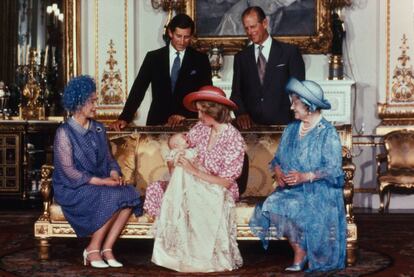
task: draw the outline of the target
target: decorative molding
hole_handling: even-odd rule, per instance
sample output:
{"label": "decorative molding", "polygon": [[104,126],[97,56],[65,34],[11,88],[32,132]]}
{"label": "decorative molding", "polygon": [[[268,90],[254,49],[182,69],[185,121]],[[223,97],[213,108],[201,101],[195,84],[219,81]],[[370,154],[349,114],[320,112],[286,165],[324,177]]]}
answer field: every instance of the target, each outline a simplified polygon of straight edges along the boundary
{"label": "decorative molding", "polygon": [[[414,75],[412,71],[412,66],[409,65],[410,55],[407,54],[408,47],[407,40],[407,36],[406,32],[402,33],[402,45],[400,45],[401,53],[396,59],[397,64],[394,68],[393,73],[391,73],[392,50],[391,47],[396,43],[391,44],[392,37],[391,36],[393,31],[397,31],[391,29],[392,21],[396,22],[399,17],[393,18],[391,8],[405,4],[396,1],[386,0],[386,80],[385,103],[378,102],[377,107],[378,117],[383,120],[376,129],[376,134],[383,135],[389,132],[400,129],[414,129],[414,81]],[[412,26],[407,26],[407,29],[412,36]],[[414,5],[411,1],[409,5]],[[392,80],[392,86],[390,86]]]}
{"label": "decorative molding", "polygon": [[[95,28],[95,78],[97,82],[98,100],[97,119],[103,122],[108,122],[117,118],[123,107],[126,101],[128,93],[128,0],[124,0],[122,12],[124,21],[121,28],[124,28],[123,32],[119,32],[123,37],[124,47],[117,47],[124,51],[124,53],[117,57],[109,55],[109,59],[105,64],[121,61],[124,63],[124,67],[125,72],[121,72],[120,68],[118,74],[114,73],[120,77],[122,76],[122,79],[115,80],[116,84],[111,81],[110,85],[122,86],[122,89],[117,89],[115,97],[120,100],[107,102],[100,98],[106,93],[104,86],[106,86],[109,78],[104,77],[106,73],[111,72],[111,67],[108,72],[105,69],[101,70],[100,59],[102,58],[100,54],[99,47],[103,42],[100,38],[102,26],[98,26],[104,22],[99,19],[104,18],[101,13],[103,13],[99,7],[100,3],[102,9],[102,0],[95,0],[94,14]],[[114,42],[116,39],[111,38],[110,40],[113,45],[109,48],[108,53],[112,51],[112,55],[116,53],[116,51],[110,49],[114,47]],[[98,77],[102,75],[102,79]],[[100,84],[104,81],[104,85]]]}
{"label": "decorative molding", "polygon": [[108,65],[108,69],[103,70],[102,75],[100,79],[100,92],[98,96],[98,105],[107,105],[107,106],[123,104],[124,102],[124,93],[122,87],[123,79],[122,74],[120,70],[116,68],[118,61],[113,57],[117,52],[114,47],[112,38],[109,43],[109,48],[107,52],[109,56],[108,60],[106,61],[106,65]]}
{"label": "decorative molding", "polygon": [[393,71],[392,85],[391,94],[391,102],[402,103],[409,103],[414,101],[414,83],[413,68],[410,64],[410,56],[406,54],[409,47],[407,43],[407,38],[405,32],[402,38],[402,44],[400,47],[401,51],[401,55],[397,58],[397,64]]}
{"label": "decorative molding", "polygon": [[128,0],[124,0],[124,58],[125,74],[124,79],[125,77],[125,87],[123,97],[124,95],[124,104],[126,101],[126,99],[128,95]]}
{"label": "decorative molding", "polygon": [[[95,46],[95,80],[98,81],[99,73],[99,19],[98,21],[99,15],[99,0],[95,0],[94,5],[95,14],[94,12],[95,26],[95,38],[94,42]],[[98,86],[97,88],[98,92],[100,89]]]}

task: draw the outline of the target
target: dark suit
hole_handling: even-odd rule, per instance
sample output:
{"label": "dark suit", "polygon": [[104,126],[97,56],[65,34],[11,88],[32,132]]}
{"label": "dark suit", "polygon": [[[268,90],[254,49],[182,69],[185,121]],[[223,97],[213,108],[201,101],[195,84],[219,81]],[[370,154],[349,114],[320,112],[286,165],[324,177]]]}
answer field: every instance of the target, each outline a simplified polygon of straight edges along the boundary
{"label": "dark suit", "polygon": [[286,124],[293,120],[293,115],[290,109],[291,103],[288,95],[284,89],[290,77],[295,77],[300,80],[304,80],[305,76],[305,68],[303,59],[297,47],[292,45],[272,40],[272,44],[267,63],[263,85],[261,85],[256,64],[255,51],[253,44],[236,54],[234,58],[234,68],[231,99],[238,105],[239,109],[236,111],[236,115],[246,114],[250,115],[254,123],[266,125],[279,124]]}
{"label": "dark suit", "polygon": [[152,90],[152,100],[147,119],[147,125],[158,125],[165,124],[170,116],[174,114],[181,115],[187,118],[196,118],[198,114],[188,111],[183,105],[183,99],[185,95],[197,90],[202,86],[212,84],[211,77],[211,67],[207,56],[187,46],[182,62],[174,92],[172,92],[171,85],[169,58],[169,45],[159,49],[148,52],[141,67],[132,87],[124,108],[118,119],[131,122],[144,97],[150,83]]}

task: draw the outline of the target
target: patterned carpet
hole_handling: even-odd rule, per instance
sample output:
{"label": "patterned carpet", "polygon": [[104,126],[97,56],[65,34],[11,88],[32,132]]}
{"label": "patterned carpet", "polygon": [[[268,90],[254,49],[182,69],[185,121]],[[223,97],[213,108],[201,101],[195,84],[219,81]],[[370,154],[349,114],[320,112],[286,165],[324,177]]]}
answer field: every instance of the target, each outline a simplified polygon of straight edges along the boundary
{"label": "patterned carpet", "polygon": [[[150,262],[152,247],[152,240],[120,240],[115,250],[117,256],[126,266],[120,269],[94,269],[82,266],[81,253],[88,240],[74,239],[52,239],[52,258],[46,262],[38,262],[36,242],[33,238],[33,224],[39,212],[30,211],[18,212],[0,212],[0,276],[144,276],[267,276],[303,276],[303,273],[289,274],[283,272],[283,268],[289,265],[292,257],[292,253],[286,242],[273,242],[267,252],[263,251],[259,243],[255,241],[247,241],[239,243],[245,265],[240,269],[230,272],[207,274],[181,274],[156,266]],[[394,276],[403,277],[414,276],[414,232],[414,215],[388,215],[382,216],[374,214],[356,215],[360,234],[360,246],[358,263],[354,266],[339,272],[331,272],[322,274],[318,276]]]}

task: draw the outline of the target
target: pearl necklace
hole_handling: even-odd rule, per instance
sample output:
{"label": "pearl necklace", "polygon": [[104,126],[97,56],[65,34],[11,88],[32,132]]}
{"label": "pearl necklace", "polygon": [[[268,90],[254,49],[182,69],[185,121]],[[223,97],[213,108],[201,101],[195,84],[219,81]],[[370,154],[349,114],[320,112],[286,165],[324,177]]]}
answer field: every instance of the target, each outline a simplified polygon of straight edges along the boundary
{"label": "pearl necklace", "polygon": [[307,127],[304,126],[304,122],[303,121],[300,123],[299,134],[300,137],[303,137],[310,131],[320,122],[321,116],[319,116],[316,120]]}

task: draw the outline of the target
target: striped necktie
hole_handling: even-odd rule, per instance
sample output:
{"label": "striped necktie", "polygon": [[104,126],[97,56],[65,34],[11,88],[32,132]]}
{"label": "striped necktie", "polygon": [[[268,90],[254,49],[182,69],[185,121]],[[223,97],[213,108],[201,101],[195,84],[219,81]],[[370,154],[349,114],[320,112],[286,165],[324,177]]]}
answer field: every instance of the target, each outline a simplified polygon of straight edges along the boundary
{"label": "striped necktie", "polygon": [[262,85],[264,80],[266,68],[266,63],[267,63],[265,58],[262,52],[263,46],[264,45],[259,45],[258,48],[259,52],[258,53],[257,65],[259,77]]}

